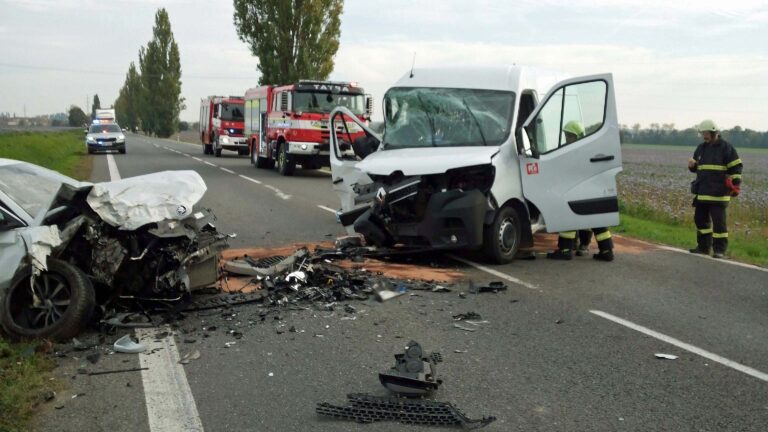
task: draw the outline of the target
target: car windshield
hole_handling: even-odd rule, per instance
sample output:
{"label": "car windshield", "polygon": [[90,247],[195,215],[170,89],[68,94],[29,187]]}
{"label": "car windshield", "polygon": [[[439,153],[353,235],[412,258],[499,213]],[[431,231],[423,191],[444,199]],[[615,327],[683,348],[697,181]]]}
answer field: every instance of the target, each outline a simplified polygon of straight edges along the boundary
{"label": "car windshield", "polygon": [[120,127],[116,124],[101,124],[97,125],[92,125],[90,128],[89,133],[114,133],[121,132]]}
{"label": "car windshield", "polygon": [[27,213],[32,217],[36,217],[41,210],[47,210],[57,192],[63,183],[72,184],[77,184],[78,182],[70,178],[47,169],[29,164],[18,163],[16,164],[0,165],[0,190],[9,197]]}
{"label": "car windshield", "polygon": [[363,115],[365,112],[365,99],[364,95],[358,94],[335,93],[321,92],[312,92],[296,91],[293,96],[293,112],[329,113],[335,108],[339,106],[345,107],[357,115]]}
{"label": "car windshield", "polygon": [[228,121],[244,121],[244,117],[243,104],[239,104],[221,103],[221,113],[222,111],[221,119]]}
{"label": "car windshield", "polygon": [[427,88],[393,88],[388,91],[384,99],[385,113],[384,148],[437,147],[460,146],[496,146],[501,144],[509,137],[515,96],[514,92],[475,89]]}

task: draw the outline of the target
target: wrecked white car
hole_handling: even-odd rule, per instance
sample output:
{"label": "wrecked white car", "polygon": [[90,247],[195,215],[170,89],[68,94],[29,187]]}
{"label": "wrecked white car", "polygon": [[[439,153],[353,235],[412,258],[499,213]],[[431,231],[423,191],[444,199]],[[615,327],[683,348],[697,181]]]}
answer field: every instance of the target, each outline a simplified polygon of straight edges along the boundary
{"label": "wrecked white car", "polygon": [[178,300],[194,289],[210,285],[217,280],[220,251],[226,246],[226,236],[219,234],[212,223],[215,218],[209,210],[193,208],[207,190],[202,178],[193,171],[169,171],[98,184],[83,183],[36,165],[0,158],[0,325],[5,333],[16,339],[37,338],[67,339],[79,333],[93,318],[97,305],[103,306],[125,299],[164,301]]}
{"label": "wrecked white car", "polygon": [[[556,74],[513,65],[505,68],[418,69],[403,76],[384,96],[384,131],[378,135],[341,106],[331,114],[332,148],[331,157],[333,186],[342,201],[337,218],[351,232],[362,234],[372,244],[385,246],[400,245],[433,249],[482,247],[489,258],[498,263],[513,261],[519,247],[532,245],[533,233],[543,230],[551,232],[618,225],[619,219],[615,176],[622,170],[618,122],[611,74],[576,77],[560,81]],[[356,138],[346,124],[356,122],[367,136]],[[356,155],[351,157],[339,150],[342,143],[351,144]],[[578,129],[574,139],[567,139],[564,130],[568,124]]]}

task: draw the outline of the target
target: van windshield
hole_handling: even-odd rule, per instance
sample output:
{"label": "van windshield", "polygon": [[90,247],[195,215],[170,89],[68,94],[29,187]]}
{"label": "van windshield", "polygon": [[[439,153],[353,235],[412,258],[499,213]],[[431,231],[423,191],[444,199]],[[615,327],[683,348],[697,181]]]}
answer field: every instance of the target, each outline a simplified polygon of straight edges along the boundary
{"label": "van windshield", "polygon": [[391,88],[384,97],[385,114],[384,147],[389,149],[417,147],[480,146],[496,146],[502,144],[508,138],[511,126],[515,96],[514,92],[473,89],[426,88]]}

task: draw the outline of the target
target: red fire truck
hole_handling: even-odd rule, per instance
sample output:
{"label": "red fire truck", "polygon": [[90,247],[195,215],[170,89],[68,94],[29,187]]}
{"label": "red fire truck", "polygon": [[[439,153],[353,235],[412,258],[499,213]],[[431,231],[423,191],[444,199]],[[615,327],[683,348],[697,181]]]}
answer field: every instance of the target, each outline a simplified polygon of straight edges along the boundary
{"label": "red fire truck", "polygon": [[[364,93],[364,89],[351,82],[341,82],[301,80],[294,84],[279,86],[263,86],[247,90],[245,97],[245,134],[248,140],[252,163],[258,168],[272,168],[276,166],[280,174],[288,176],[293,174],[297,164],[306,169],[315,169],[329,165],[330,133],[328,126],[328,115],[337,106],[347,107],[360,119],[369,120],[372,113],[372,98]],[[350,118],[348,125],[353,139],[364,133]]]}
{"label": "red fire truck", "polygon": [[239,155],[247,155],[249,150],[246,137],[244,135],[244,102],[243,97],[229,96],[210,96],[201,100],[200,113],[200,135],[204,154],[213,154],[217,157],[221,156],[222,150],[237,151]]}

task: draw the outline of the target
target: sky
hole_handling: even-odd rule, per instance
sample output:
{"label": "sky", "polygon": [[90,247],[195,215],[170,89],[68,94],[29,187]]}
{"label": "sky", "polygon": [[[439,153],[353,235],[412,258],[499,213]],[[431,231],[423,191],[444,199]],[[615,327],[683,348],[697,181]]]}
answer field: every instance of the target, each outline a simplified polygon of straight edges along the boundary
{"label": "sky", "polygon": [[[415,67],[451,65],[530,65],[578,75],[613,72],[620,122],[629,126],[672,123],[678,128],[690,127],[709,117],[724,129],[738,126],[765,131],[768,125],[768,1],[676,0],[516,0],[512,1],[464,0],[388,0],[384,2],[345,0],[340,45],[331,79],[358,82],[375,97],[377,118],[385,91],[410,69],[415,56]],[[181,112],[181,120],[196,121],[201,98],[211,94],[240,95],[258,83],[258,61],[234,30],[232,0],[0,0],[0,112],[35,115],[64,112],[73,104],[83,107],[97,93],[103,107],[115,101],[131,61],[138,63],[138,50],[151,39],[155,11],[162,6],[168,11],[182,62],[182,93],[187,108]]]}

